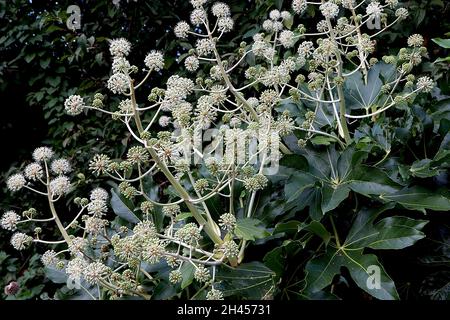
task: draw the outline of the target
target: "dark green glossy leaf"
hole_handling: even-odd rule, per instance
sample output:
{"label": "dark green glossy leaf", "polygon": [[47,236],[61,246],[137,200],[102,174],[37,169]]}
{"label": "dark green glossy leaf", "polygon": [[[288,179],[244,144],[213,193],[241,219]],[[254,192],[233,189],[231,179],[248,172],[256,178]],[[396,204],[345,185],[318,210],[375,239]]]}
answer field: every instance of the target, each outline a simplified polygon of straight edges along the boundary
{"label": "dark green glossy leaf", "polygon": [[234,232],[238,237],[247,240],[253,241],[256,239],[260,239],[266,237],[270,235],[262,224],[260,220],[252,218],[246,218],[242,219],[237,219],[236,226]]}

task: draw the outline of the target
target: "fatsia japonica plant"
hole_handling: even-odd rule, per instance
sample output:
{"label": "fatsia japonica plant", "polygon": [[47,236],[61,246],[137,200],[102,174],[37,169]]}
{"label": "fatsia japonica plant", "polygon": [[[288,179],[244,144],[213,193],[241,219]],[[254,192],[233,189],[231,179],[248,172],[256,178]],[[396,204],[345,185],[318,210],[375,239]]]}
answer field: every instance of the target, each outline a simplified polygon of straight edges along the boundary
{"label": "fatsia japonica plant", "polygon": [[[24,223],[54,222],[62,238],[53,241],[42,237],[42,229],[37,227],[33,236],[15,232],[10,243],[20,251],[33,242],[51,246],[42,256],[43,264],[53,270],[61,270],[94,299],[134,296],[149,299],[178,297],[221,299],[225,296],[264,299],[273,298],[283,278],[283,252],[291,252],[304,247],[314,235],[323,240],[306,266],[299,294],[312,298],[331,284],[341,267],[347,267],[357,285],[378,299],[398,299],[395,286],[374,255],[363,253],[364,249],[402,249],[425,237],[421,230],[427,221],[396,216],[376,220],[380,214],[398,205],[408,207],[402,200],[403,184],[376,167],[387,159],[390,149],[388,141],[381,145],[386,154],[374,167],[365,165],[370,150],[360,148],[355,143],[363,127],[377,128],[379,120],[391,109],[405,109],[421,93],[433,90],[433,81],[427,76],[416,78],[412,72],[428,54],[420,34],[411,35],[397,55],[375,57],[376,37],[395,23],[400,23],[408,17],[408,11],[395,0],[377,1],[335,0],[314,2],[294,0],[289,11],[272,10],[250,43],[242,42],[236,49],[224,51],[221,44],[233,30],[234,22],[229,6],[222,2],[210,3],[206,0],[190,0],[193,7],[189,22],[181,21],[173,29],[176,37],[192,44],[192,49],[178,60],[184,70],[170,76],[165,84],[159,87],[148,84],[152,75],[164,72],[164,54],[154,49],[137,66],[128,60],[133,45],[123,38],[111,40],[112,72],[107,84],[108,94],[96,93],[91,99],[72,94],[64,103],[68,115],[79,116],[89,110],[101,112],[125,124],[133,141],[124,159],[112,159],[106,154],[95,154],[88,166],[91,171],[117,183],[110,193],[101,187],[94,188],[88,198],[76,198],[75,202],[80,208],[70,221],[63,221],[54,204],[72,190],[69,161],[56,158],[50,147],[40,147],[33,152],[34,162],[7,180],[10,191],[27,189],[47,198],[50,216],[31,208],[20,215],[13,211],[6,212],[1,219],[2,227],[14,231]],[[351,191],[385,204],[377,209],[361,208],[344,240],[339,236],[331,213],[349,196]],[[281,247],[266,253],[263,263],[246,259],[255,244],[285,239]],[[318,11],[320,18],[316,25],[302,25],[302,16],[308,8]],[[370,286],[366,282],[376,266],[381,269],[381,283]],[[421,210],[446,208],[448,199],[438,198],[440,204],[420,206]],[[291,218],[308,206],[308,218],[303,223]],[[380,29],[369,30],[367,23],[380,21]],[[118,217],[109,221],[109,203]],[[110,95],[120,96],[119,104],[113,105]],[[194,287],[194,294],[186,295],[187,287]],[[315,151],[310,145],[323,146]],[[138,99],[148,95],[147,102]]]}

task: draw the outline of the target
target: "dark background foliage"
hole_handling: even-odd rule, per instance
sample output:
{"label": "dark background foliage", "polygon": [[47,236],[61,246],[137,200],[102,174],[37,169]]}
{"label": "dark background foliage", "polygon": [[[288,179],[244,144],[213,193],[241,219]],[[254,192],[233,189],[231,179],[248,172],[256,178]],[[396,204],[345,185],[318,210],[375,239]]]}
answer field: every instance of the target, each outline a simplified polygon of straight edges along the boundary
{"label": "dark background foliage", "polygon": [[[70,158],[77,170],[78,192],[83,193],[89,186],[100,182],[78,163],[87,163],[92,154],[104,151],[117,158],[122,155],[130,139],[121,124],[89,112],[82,121],[64,114],[63,101],[71,94],[91,94],[104,85],[109,73],[108,39],[122,37],[129,39],[133,45],[131,60],[139,60],[151,49],[157,48],[165,52],[167,70],[149,81],[157,85],[178,68],[178,58],[190,49],[189,45],[175,39],[172,30],[177,21],[188,18],[190,6],[187,0],[155,0],[121,1],[118,9],[110,0],[0,0],[0,102],[1,106],[0,131],[2,150],[0,161],[0,211],[12,208],[20,211],[32,205],[39,208],[40,204],[22,193],[19,204],[6,190],[5,177],[30,160],[32,149],[43,144],[51,146],[60,154]],[[449,219],[437,214],[429,214],[431,222],[425,229],[429,239],[400,253],[385,253],[383,259],[398,287],[401,297],[405,299],[438,298],[436,288],[442,288],[444,299],[449,293],[449,273],[448,269],[449,249]],[[406,2],[411,16],[408,22],[396,26],[377,41],[378,55],[396,51],[405,44],[407,37],[413,33],[423,33],[431,58],[423,67],[425,72],[431,73],[444,94],[450,94],[448,61],[433,63],[437,58],[449,56],[448,51],[432,42],[433,38],[448,38],[450,9],[447,0],[417,0]],[[44,297],[55,292],[55,287],[46,280],[36,252],[43,248],[34,247],[18,254],[10,249],[8,232],[0,231],[0,286],[6,285],[10,280],[19,279],[22,289],[16,298],[23,299]],[[235,39],[229,38],[229,46],[238,46],[242,36],[249,38],[258,28],[269,9],[290,6],[290,1],[274,0],[228,1],[236,21]],[[66,26],[67,6],[77,4],[81,9],[81,29],[72,32]],[[405,157],[422,151],[422,145],[407,145],[396,151]],[[344,297],[360,299],[367,298],[358,291],[352,291],[342,284]],[[286,279],[295,283],[297,263],[287,263],[285,271],[293,276]],[[448,175],[432,178],[428,183],[448,186]],[[293,262],[306,258],[287,251]],[[396,269],[399,260],[408,266],[408,270]],[[290,298],[289,289],[280,292],[280,298]],[[261,260],[264,252],[254,255]],[[290,283],[284,283],[285,288],[289,288]],[[69,208],[72,199],[67,199]]]}

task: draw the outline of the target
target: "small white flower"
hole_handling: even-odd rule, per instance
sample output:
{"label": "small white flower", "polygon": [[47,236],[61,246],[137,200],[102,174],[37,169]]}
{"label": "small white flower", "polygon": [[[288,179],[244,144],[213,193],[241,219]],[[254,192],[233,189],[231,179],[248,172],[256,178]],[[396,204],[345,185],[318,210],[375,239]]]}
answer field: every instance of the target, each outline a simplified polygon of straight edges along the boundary
{"label": "small white flower", "polygon": [[29,236],[23,233],[17,232],[11,238],[11,245],[17,250],[21,250],[25,249],[28,244],[30,244],[33,239]]}
{"label": "small white flower", "polygon": [[188,23],[184,21],[180,21],[182,22],[178,22],[174,29],[174,34],[175,32],[176,37],[181,38],[185,38],[188,36],[188,32],[190,29],[190,27]]}
{"label": "small white flower", "polygon": [[85,106],[84,101],[82,97],[78,95],[71,95],[66,99],[64,104],[67,114],[74,116],[80,114],[83,110]]}
{"label": "small white flower", "polygon": [[125,74],[121,73],[116,73],[111,76],[108,81],[107,84],[108,89],[112,91],[113,93],[118,94],[122,94],[128,91],[130,85],[130,81],[129,79]]}
{"label": "small white flower", "polygon": [[35,149],[33,153],[33,157],[35,161],[39,162],[46,161],[50,160],[54,155],[54,153],[51,148],[45,147],[40,147],[36,149]]}
{"label": "small white flower", "polygon": [[23,175],[21,174],[15,174],[8,178],[7,183],[7,188],[11,191],[17,191],[21,189],[25,186],[26,182],[26,181]]}
{"label": "small white flower", "polygon": [[184,63],[187,70],[193,72],[197,70],[199,66],[199,61],[197,57],[195,56],[190,56],[186,58]]}
{"label": "small white flower", "polygon": [[41,165],[37,163],[32,163],[28,165],[27,165],[24,171],[25,177],[30,180],[37,180],[43,177],[43,169]]}
{"label": "small white flower", "polygon": [[329,18],[331,19],[336,17],[339,13],[339,8],[336,4],[329,1],[320,5],[319,9],[324,17]]}
{"label": "small white flower", "polygon": [[230,16],[230,9],[228,5],[222,2],[216,2],[212,7],[212,14],[217,17],[219,18],[221,17],[225,17]]}
{"label": "small white flower", "polygon": [[0,224],[2,228],[7,230],[14,231],[16,230],[17,223],[20,221],[21,217],[15,212],[11,210],[4,213],[0,221]]}
{"label": "small white flower", "polygon": [[121,39],[115,39],[111,41],[110,40],[110,45],[109,49],[112,56],[121,57],[126,56],[130,53],[131,47],[131,45],[129,41],[123,38],[119,38]]}
{"label": "small white flower", "polygon": [[109,198],[109,194],[108,193],[105,189],[101,188],[98,187],[98,188],[93,189],[90,194],[90,200],[101,200],[105,201]]}
{"label": "small white flower", "polygon": [[69,178],[65,176],[60,176],[50,181],[50,190],[52,194],[58,196],[63,195],[69,192],[71,186]]}
{"label": "small white flower", "polygon": [[59,175],[66,174],[72,171],[71,165],[70,164],[68,160],[64,159],[56,159],[58,160],[54,160],[51,165],[51,169],[55,174]]}
{"label": "small white flower", "polygon": [[152,50],[146,57],[144,61],[145,65],[151,70],[159,71],[164,68],[164,58],[162,53],[158,51]]}

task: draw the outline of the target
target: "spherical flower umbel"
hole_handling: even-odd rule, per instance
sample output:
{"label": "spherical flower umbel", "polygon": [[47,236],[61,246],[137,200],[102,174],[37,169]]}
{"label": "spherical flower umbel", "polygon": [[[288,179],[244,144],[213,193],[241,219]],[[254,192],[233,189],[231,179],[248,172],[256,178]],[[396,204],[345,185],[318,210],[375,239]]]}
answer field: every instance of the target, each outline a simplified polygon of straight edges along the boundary
{"label": "spherical flower umbel", "polygon": [[398,5],[399,1],[397,0],[385,0],[385,2],[390,8],[394,8]]}
{"label": "spherical flower umbel", "polygon": [[91,284],[94,284],[99,282],[100,280],[111,272],[111,269],[102,263],[100,262],[94,262],[89,264],[85,267],[83,271],[83,275],[87,282]]}
{"label": "spherical flower umbel", "polygon": [[158,121],[159,125],[164,128],[168,126],[170,124],[171,118],[167,116],[164,115],[160,117]]}
{"label": "spherical flower umbel", "polygon": [[232,231],[236,225],[236,218],[233,214],[229,213],[224,213],[226,214],[221,215],[219,219],[219,226],[224,230],[228,231]]}
{"label": "spherical flower umbel", "polygon": [[324,17],[329,18],[331,19],[336,17],[339,13],[339,6],[334,3],[330,1],[329,1],[320,5],[319,9]]}
{"label": "spherical flower umbel", "polygon": [[230,16],[230,9],[228,5],[222,2],[216,2],[212,7],[212,14],[216,17],[220,18],[222,17],[226,17]]}
{"label": "spherical flower umbel", "polygon": [[50,160],[54,156],[54,152],[50,148],[46,147],[40,147],[36,149],[35,149],[33,153],[33,157],[36,162],[41,162]]}
{"label": "spherical flower umbel", "polygon": [[234,26],[234,22],[232,18],[230,17],[224,17],[218,19],[218,30],[225,33],[230,31],[232,30]]}
{"label": "spherical flower umbel", "polygon": [[182,22],[178,22],[174,29],[174,34],[175,32],[176,37],[181,38],[186,38],[190,29],[190,27],[188,23],[184,21],[180,21]]}
{"label": "spherical flower umbel", "polygon": [[182,273],[178,270],[174,270],[169,273],[169,282],[173,284],[175,284],[181,282],[183,280]]}
{"label": "spherical flower umbel", "polygon": [[97,217],[100,217],[106,213],[108,209],[106,203],[106,201],[101,199],[95,199],[88,203],[87,209],[88,213],[93,215]]}
{"label": "spherical flower umbel", "polygon": [[283,47],[288,48],[293,47],[295,42],[295,39],[294,34],[292,31],[288,30],[285,30],[281,32],[279,36],[279,41]]}
{"label": "spherical flower umbel", "polygon": [[207,282],[210,278],[210,273],[209,269],[205,268],[205,266],[203,265],[198,265],[194,273],[194,277],[197,281],[202,282]]}
{"label": "spherical flower umbel", "polygon": [[197,70],[199,66],[199,61],[197,57],[195,56],[190,56],[185,59],[185,63],[184,63],[187,70],[193,72]]}
{"label": "spherical flower umbel", "polygon": [[4,229],[12,231],[15,231],[16,229],[17,223],[20,221],[21,217],[14,211],[11,210],[4,213],[0,221],[0,226]]}
{"label": "spherical flower umbel", "polygon": [[51,165],[51,169],[53,172],[54,173],[58,175],[66,174],[72,171],[71,165],[70,164],[68,160],[64,159],[56,159],[58,160],[54,160]]}
{"label": "spherical flower umbel", "polygon": [[292,8],[295,13],[300,14],[304,12],[307,8],[307,1],[305,0],[293,0],[292,4]]}
{"label": "spherical flower umbel", "polygon": [[201,39],[197,41],[196,45],[196,49],[199,56],[205,56],[213,52],[215,44],[209,39]]}
{"label": "spherical flower umbel", "polygon": [[207,15],[206,11],[203,9],[199,8],[194,10],[193,10],[190,16],[190,20],[193,25],[197,26],[201,24],[206,21]]}
{"label": "spherical flower umbel", "polygon": [[224,242],[221,247],[224,255],[227,258],[236,258],[239,254],[239,247],[233,240],[229,240]]}
{"label": "spherical flower umbel", "polygon": [[42,166],[38,163],[32,163],[28,165],[27,165],[24,171],[25,177],[30,180],[37,180],[42,178],[43,176],[43,170]]}
{"label": "spherical flower umbel", "polygon": [[269,11],[269,17],[270,19],[275,21],[280,19],[281,15],[280,11],[276,9]]}
{"label": "spherical flower umbel", "polygon": [[26,183],[26,181],[23,175],[21,174],[15,174],[8,178],[7,183],[7,188],[11,191],[16,192],[14,191],[18,191],[24,187]]}
{"label": "spherical flower umbel", "polygon": [[144,62],[147,67],[151,70],[159,71],[164,68],[164,58],[162,53],[158,51],[154,50],[152,50],[145,58]]}
{"label": "spherical flower umbel", "polygon": [[349,9],[354,8],[355,4],[355,0],[342,0],[342,6],[345,8]]}
{"label": "spherical flower umbel", "polygon": [[29,236],[23,233],[17,232],[11,238],[10,244],[17,250],[21,250],[25,249],[28,244],[30,244],[33,239]]}
{"label": "spherical flower umbel", "polygon": [[408,46],[413,47],[420,47],[423,45],[424,41],[424,39],[422,35],[418,34],[414,34],[410,36],[407,41]]}
{"label": "spherical flower umbel", "polygon": [[112,91],[115,94],[122,94],[127,92],[129,88],[130,84],[130,80],[129,77],[122,73],[114,73],[108,80],[107,85],[108,89]]}
{"label": "spherical flower umbel", "polygon": [[195,223],[189,223],[180,229],[175,233],[175,237],[186,243],[193,243],[198,242],[201,238],[200,230]]}
{"label": "spherical flower umbel", "polygon": [[85,104],[83,98],[79,95],[71,95],[65,100],[64,105],[66,111],[68,115],[74,116],[80,114],[84,110],[85,106]]}
{"label": "spherical flower umbel", "polygon": [[78,256],[77,256],[67,264],[66,270],[66,274],[68,275],[70,279],[75,280],[80,280],[84,272],[84,271],[88,264],[82,257]]}
{"label": "spherical flower umbel", "polygon": [[118,38],[120,39],[115,39],[110,42],[110,47],[109,47],[111,55],[113,56],[120,57],[126,56],[130,53],[131,47],[131,45],[129,41],[123,38]]}
{"label": "spherical flower umbel", "polygon": [[434,83],[432,79],[431,78],[427,76],[423,76],[423,77],[418,78],[417,83],[417,89],[423,92],[427,92],[425,93],[431,92],[434,87]]}
{"label": "spherical flower umbel", "polygon": [[108,199],[109,195],[107,191],[104,189],[99,187],[94,189],[93,189],[90,194],[90,200],[101,200],[105,201]]}
{"label": "spherical flower umbel", "polygon": [[113,73],[119,73],[117,72],[127,73],[130,68],[131,67],[129,62],[126,58],[122,57],[116,57],[118,56],[114,57],[112,65],[112,69],[111,67]]}
{"label": "spherical flower umbel", "polygon": [[223,293],[219,290],[212,288],[207,294],[206,296],[207,300],[223,300]]}
{"label": "spherical flower umbel", "polygon": [[371,17],[379,18],[383,12],[383,9],[379,2],[375,1],[373,1],[367,5],[366,12],[366,14],[370,16]]}
{"label": "spherical flower umbel", "polygon": [[55,196],[60,196],[65,194],[69,192],[71,186],[69,178],[65,176],[60,176],[50,181],[50,189],[51,193]]}
{"label": "spherical flower umbel", "polygon": [[70,243],[68,248],[70,253],[74,256],[78,255],[86,248],[87,244],[88,244],[86,239],[79,237],[72,239],[71,243]]}
{"label": "spherical flower umbel", "polygon": [[409,13],[407,9],[405,8],[400,8],[396,10],[395,15],[397,17],[401,20],[402,20],[406,19],[409,15]]}
{"label": "spherical flower umbel", "polygon": [[41,260],[41,261],[45,267],[55,266],[59,261],[59,260],[56,255],[56,252],[53,250],[48,250],[42,255]]}
{"label": "spherical flower umbel", "polygon": [[198,8],[203,6],[207,1],[208,0],[190,0],[191,5],[195,8]]}
{"label": "spherical flower umbel", "polygon": [[96,154],[93,158],[89,163],[89,169],[95,174],[102,174],[108,172],[108,168],[111,163],[111,162],[110,158],[106,155],[102,154]]}

